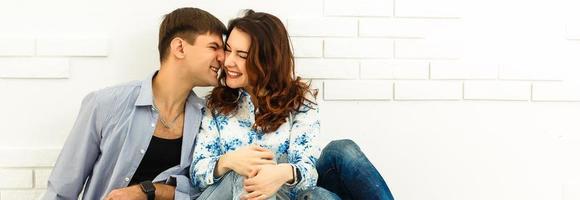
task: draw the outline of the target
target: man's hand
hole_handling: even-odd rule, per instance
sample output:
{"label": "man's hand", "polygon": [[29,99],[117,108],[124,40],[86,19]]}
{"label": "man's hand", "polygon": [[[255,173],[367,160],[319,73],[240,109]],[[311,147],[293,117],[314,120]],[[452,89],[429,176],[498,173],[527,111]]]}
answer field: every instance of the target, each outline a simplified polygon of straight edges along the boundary
{"label": "man's hand", "polygon": [[285,164],[271,165],[264,165],[259,168],[260,169],[249,176],[251,177],[244,181],[244,189],[249,193],[241,197],[242,199],[249,200],[261,200],[266,199],[276,194],[276,193],[284,183],[288,182],[293,180],[293,169],[291,165],[284,163]]}
{"label": "man's hand", "polygon": [[141,189],[139,185],[134,185],[132,186],[126,187],[113,190],[105,197],[105,200],[147,200],[147,196],[146,195]]}

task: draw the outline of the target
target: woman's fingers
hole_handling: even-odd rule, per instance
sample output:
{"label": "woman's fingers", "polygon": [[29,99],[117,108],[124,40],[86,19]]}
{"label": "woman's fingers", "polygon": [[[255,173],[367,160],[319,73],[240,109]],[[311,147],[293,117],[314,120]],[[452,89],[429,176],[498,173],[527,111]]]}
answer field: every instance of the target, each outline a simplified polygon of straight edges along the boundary
{"label": "woman's fingers", "polygon": [[258,191],[254,191],[252,192],[247,194],[242,197],[245,199],[252,199],[260,197],[262,194],[262,193]]}
{"label": "woman's fingers", "polygon": [[270,160],[274,158],[274,154],[273,153],[269,151],[264,151],[266,152],[260,152],[259,151],[258,156],[263,159],[268,159]]}

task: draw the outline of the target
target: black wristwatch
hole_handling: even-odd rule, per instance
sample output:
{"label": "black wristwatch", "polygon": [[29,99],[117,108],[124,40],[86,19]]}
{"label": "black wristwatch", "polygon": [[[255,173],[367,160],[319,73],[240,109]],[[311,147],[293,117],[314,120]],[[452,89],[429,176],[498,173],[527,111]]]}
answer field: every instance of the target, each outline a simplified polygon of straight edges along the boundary
{"label": "black wristwatch", "polygon": [[147,195],[147,199],[150,200],[154,200],[155,198],[155,191],[156,189],[154,185],[151,181],[144,181],[140,183],[140,186],[143,192]]}

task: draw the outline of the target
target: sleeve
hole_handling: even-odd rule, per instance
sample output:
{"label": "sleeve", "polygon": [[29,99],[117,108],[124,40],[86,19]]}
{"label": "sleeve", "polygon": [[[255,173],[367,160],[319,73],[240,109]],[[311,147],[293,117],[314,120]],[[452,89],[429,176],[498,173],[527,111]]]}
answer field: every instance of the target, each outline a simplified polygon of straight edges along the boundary
{"label": "sleeve", "polygon": [[199,194],[199,190],[198,189],[193,187],[192,183],[188,175],[187,174],[189,170],[189,168],[187,168],[184,173],[184,174],[171,175],[166,179],[159,182],[169,185],[175,186],[175,190],[174,199],[179,200],[185,200],[196,199]]}
{"label": "sleeve", "polygon": [[316,162],[321,152],[319,143],[317,139],[320,131],[319,111],[318,106],[314,103],[306,103],[295,114],[290,133],[290,145],[288,151],[288,160],[300,173],[299,181],[291,186],[293,192],[297,192],[303,190],[316,186],[318,176],[316,168]]}
{"label": "sleeve", "polygon": [[[214,178],[214,170],[219,159],[223,154],[221,147],[218,129],[218,124],[210,112],[204,110],[203,117],[199,132],[197,136],[193,153],[193,159],[190,170],[191,180],[193,187],[204,189],[221,178]],[[222,115],[217,117],[223,117]]]}
{"label": "sleeve", "polygon": [[79,113],[75,123],[62,149],[48,180],[47,191],[42,199],[48,200],[53,199],[78,199],[78,196],[82,189],[86,180],[93,168],[93,166],[100,153],[99,147],[100,143],[100,120],[97,114],[98,105],[95,92],[89,94],[83,99]]}

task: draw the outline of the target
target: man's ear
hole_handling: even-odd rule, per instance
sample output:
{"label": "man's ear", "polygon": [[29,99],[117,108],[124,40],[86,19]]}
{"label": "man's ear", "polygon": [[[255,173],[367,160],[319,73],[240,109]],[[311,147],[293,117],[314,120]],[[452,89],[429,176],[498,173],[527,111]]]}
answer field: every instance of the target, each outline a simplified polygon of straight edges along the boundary
{"label": "man's ear", "polygon": [[171,41],[170,46],[170,53],[175,57],[178,59],[182,59],[185,57],[184,46],[185,41],[182,38],[176,37]]}

